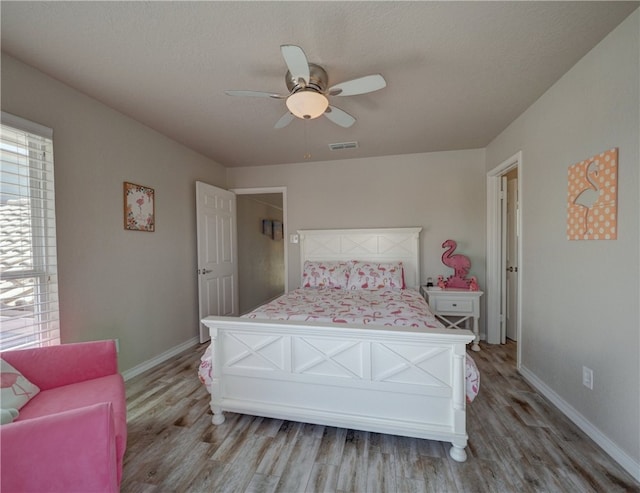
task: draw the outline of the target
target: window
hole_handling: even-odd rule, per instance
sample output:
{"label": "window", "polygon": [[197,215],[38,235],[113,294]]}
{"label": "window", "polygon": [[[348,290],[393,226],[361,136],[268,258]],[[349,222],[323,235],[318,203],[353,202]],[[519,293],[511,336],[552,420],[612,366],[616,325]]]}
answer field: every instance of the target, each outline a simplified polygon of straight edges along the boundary
{"label": "window", "polygon": [[52,130],[12,115],[3,112],[0,128],[0,350],[24,348],[59,344],[59,323],[53,161]]}

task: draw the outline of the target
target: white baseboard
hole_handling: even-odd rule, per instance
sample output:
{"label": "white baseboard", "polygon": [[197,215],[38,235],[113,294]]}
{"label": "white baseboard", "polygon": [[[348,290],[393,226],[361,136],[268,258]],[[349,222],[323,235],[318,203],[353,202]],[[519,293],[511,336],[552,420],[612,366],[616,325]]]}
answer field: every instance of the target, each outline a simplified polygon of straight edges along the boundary
{"label": "white baseboard", "polygon": [[122,373],[123,378],[126,381],[156,366],[198,344],[200,340],[196,337],[189,340],[141,364]]}
{"label": "white baseboard", "polygon": [[640,481],[640,464],[636,461],[591,423],[572,406],[563,399],[532,372],[524,366],[519,369],[522,376],[539,392],[550,401],[587,435],[593,440],[623,468],[634,477],[635,481]]}

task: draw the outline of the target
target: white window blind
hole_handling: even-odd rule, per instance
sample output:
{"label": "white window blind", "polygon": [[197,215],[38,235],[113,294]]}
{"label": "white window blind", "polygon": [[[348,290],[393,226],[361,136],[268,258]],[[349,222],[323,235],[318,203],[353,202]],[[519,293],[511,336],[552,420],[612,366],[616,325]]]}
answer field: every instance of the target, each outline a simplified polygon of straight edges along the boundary
{"label": "white window blind", "polygon": [[60,344],[55,217],[53,152],[52,133],[51,129],[3,112],[0,127],[0,350]]}

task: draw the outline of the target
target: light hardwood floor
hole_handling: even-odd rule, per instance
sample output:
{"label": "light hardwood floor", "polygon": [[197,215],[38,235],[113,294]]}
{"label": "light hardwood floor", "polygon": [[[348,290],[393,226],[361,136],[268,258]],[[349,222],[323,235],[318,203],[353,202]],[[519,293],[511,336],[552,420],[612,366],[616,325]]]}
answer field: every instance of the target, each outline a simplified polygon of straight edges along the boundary
{"label": "light hardwood floor", "polygon": [[525,382],[515,370],[515,343],[502,346],[482,345],[482,351],[472,355],[481,370],[481,390],[477,398],[468,408],[468,460],[459,464],[448,457],[449,444],[431,441],[226,413],[225,424],[212,426],[208,394],[197,378],[199,359],[206,346],[199,346],[127,382],[128,420],[128,445],[125,457],[122,492],[340,492],[374,493],[379,492],[640,492],[640,486],[593,442]]}

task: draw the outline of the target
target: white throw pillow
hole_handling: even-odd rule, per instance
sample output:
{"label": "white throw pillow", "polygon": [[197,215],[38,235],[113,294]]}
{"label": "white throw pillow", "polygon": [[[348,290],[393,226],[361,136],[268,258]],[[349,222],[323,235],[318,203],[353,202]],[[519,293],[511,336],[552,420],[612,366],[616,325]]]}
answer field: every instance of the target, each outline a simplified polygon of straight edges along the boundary
{"label": "white throw pillow", "polygon": [[27,380],[20,372],[7,362],[0,358],[0,380],[1,385],[0,394],[0,402],[3,409],[9,409],[13,408],[18,410],[21,408],[41,390],[38,387]]}
{"label": "white throw pillow", "polygon": [[9,409],[0,409],[0,425],[2,425],[7,424],[12,422],[18,417],[19,413],[17,409],[13,408]]}

